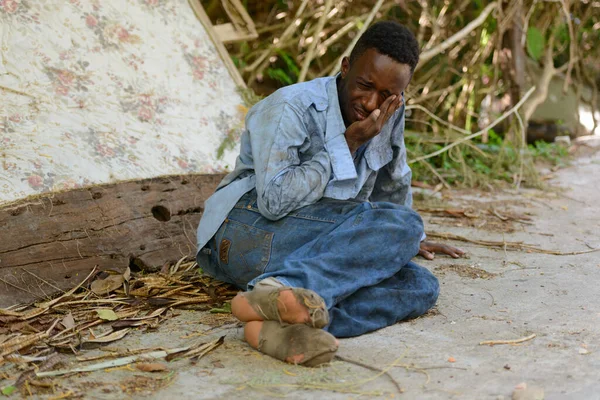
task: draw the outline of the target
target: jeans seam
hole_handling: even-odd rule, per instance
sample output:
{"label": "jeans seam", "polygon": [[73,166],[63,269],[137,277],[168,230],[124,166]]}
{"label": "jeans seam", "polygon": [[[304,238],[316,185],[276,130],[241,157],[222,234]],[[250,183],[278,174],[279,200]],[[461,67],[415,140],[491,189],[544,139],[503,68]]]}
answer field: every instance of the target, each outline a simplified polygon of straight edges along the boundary
{"label": "jeans seam", "polygon": [[334,224],[338,222],[338,221],[330,219],[323,218],[311,216],[294,214],[295,215],[288,215],[287,217],[314,221],[325,222]]}
{"label": "jeans seam", "polygon": [[[337,220],[306,215],[293,214],[289,214],[284,217],[301,219],[314,221],[330,223],[334,224],[338,222]],[[235,209],[250,211],[258,214],[262,216],[259,209],[252,207],[245,206],[239,205],[234,206]],[[239,221],[235,222],[243,223]],[[251,225],[245,224],[251,226]]]}

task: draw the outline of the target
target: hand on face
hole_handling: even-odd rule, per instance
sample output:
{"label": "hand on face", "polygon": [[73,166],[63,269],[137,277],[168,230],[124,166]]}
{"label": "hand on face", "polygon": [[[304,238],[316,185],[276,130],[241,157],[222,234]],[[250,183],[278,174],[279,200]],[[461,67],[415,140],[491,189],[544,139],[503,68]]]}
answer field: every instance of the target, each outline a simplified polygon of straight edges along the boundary
{"label": "hand on face", "polygon": [[346,130],[345,135],[350,150],[352,154],[363,144],[378,134],[389,119],[402,105],[403,101],[401,96],[391,95],[382,103],[381,107],[372,111],[371,114],[362,120],[357,121],[351,124]]}

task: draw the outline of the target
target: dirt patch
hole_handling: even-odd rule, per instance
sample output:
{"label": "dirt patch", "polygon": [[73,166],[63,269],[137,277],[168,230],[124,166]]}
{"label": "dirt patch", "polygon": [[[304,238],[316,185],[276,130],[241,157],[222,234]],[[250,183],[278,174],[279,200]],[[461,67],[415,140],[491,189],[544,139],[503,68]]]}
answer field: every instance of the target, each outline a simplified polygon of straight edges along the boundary
{"label": "dirt patch", "polygon": [[445,275],[446,272],[452,272],[458,274],[460,277],[474,279],[491,279],[497,276],[498,274],[488,272],[476,266],[479,264],[472,265],[464,264],[449,264],[436,267],[435,270],[441,275]]}
{"label": "dirt patch", "polygon": [[150,395],[167,386],[173,381],[174,373],[171,372],[160,377],[152,377],[141,375],[135,375],[132,377],[124,380],[120,382],[121,391],[129,395]]}
{"label": "dirt patch", "polygon": [[528,225],[533,224],[531,216],[526,214],[518,213],[506,207],[499,208],[485,203],[476,203],[472,202],[469,205],[456,207],[430,208],[421,207],[416,209],[420,214],[429,216],[428,221],[431,224],[458,227],[469,227],[496,232],[510,233],[515,231],[518,226],[523,224]]}
{"label": "dirt patch", "polygon": [[198,321],[201,324],[210,326],[214,328],[217,328],[224,325],[234,323],[238,321],[232,314],[220,313],[212,313],[210,314],[205,314],[200,317]]}

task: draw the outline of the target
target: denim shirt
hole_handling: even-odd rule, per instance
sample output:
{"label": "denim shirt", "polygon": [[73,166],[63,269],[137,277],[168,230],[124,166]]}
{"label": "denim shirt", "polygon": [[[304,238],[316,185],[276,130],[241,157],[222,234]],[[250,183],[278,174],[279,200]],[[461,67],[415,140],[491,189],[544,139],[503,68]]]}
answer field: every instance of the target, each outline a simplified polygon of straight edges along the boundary
{"label": "denim shirt", "polygon": [[339,104],[336,77],[326,77],[281,88],[252,107],[246,116],[245,129],[241,138],[241,148],[234,170],[223,179],[216,191],[205,203],[205,209],[197,231],[198,249],[202,249],[215,234],[237,202],[246,193],[256,187],[258,208],[265,218],[276,220],[301,207],[312,204],[325,197],[343,200],[352,199],[360,201],[385,201],[412,207],[412,197],[410,188],[411,171],[406,162],[406,151],[403,138],[404,126],[404,105],[387,122],[379,133],[352,156],[344,136],[346,129]]}

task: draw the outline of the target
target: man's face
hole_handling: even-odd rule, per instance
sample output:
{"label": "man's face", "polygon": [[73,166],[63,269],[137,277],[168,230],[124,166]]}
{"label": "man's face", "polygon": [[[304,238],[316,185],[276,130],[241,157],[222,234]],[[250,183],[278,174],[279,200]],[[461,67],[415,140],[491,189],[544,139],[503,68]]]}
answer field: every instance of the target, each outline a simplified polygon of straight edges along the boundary
{"label": "man's face", "polygon": [[343,58],[341,69],[341,79],[338,85],[338,95],[342,114],[346,127],[357,121],[365,119],[376,109],[380,108],[385,99],[393,94],[400,96],[407,86],[411,79],[410,66],[399,63],[390,57],[382,54],[373,49],[367,49],[351,66],[348,58]]}

